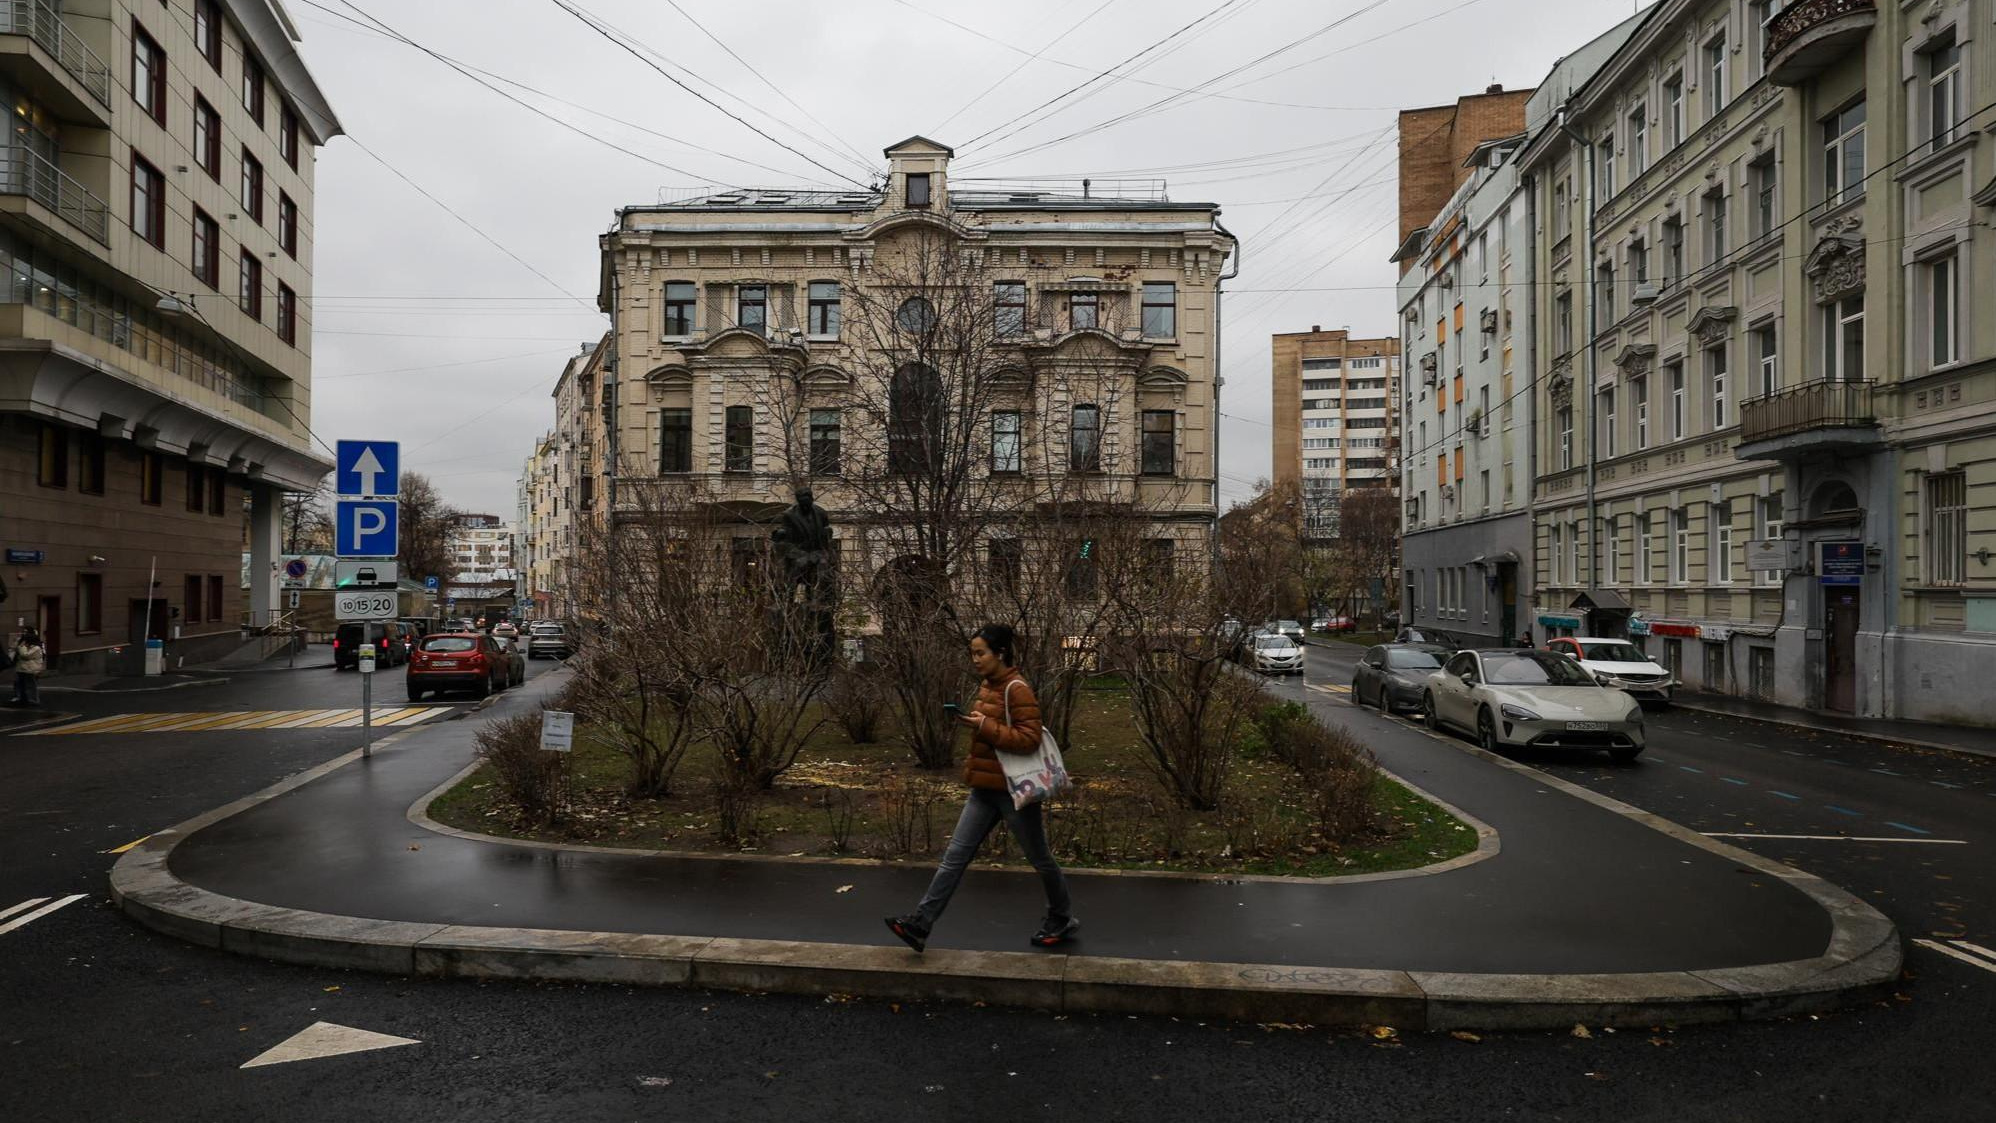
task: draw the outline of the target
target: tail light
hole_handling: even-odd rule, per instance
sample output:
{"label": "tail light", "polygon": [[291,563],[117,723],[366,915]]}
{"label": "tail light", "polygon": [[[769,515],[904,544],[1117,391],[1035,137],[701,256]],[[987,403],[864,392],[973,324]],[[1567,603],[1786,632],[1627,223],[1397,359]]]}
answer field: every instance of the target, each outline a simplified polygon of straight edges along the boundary
{"label": "tail light", "polygon": [[336,651],[342,647],[341,642],[336,638],[333,642],[333,649]]}

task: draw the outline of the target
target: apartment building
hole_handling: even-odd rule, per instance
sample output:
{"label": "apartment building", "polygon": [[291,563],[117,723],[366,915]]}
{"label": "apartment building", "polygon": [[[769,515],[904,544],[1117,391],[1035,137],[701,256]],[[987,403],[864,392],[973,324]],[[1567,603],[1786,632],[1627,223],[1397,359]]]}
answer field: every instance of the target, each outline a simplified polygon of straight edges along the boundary
{"label": "apartment building", "polygon": [[1307,332],[1273,334],[1271,341],[1273,401],[1273,480],[1296,487],[1301,498],[1305,541],[1324,542],[1338,537],[1340,504],[1347,491],[1364,488],[1399,488],[1401,340],[1390,337],[1353,340],[1345,329],[1326,331],[1315,325]]}
{"label": "apartment building", "polygon": [[1996,722],[1996,701],[1971,680],[1996,652],[1996,517],[1996,318],[1972,315],[1972,293],[1996,285],[1996,241],[1986,236],[1995,202],[1996,42],[1989,3],[1890,4],[1861,0],[1661,0],[1637,30],[1531,139],[1521,159],[1541,213],[1539,316],[1550,334],[1539,387],[1538,623],[1544,631],[1633,635],[1693,687],[1866,716]]}
{"label": "apartment building", "polygon": [[539,439],[522,473],[519,528],[522,551],[519,566],[525,593],[539,615],[572,616],[574,591],[570,583],[575,567],[592,534],[603,527],[608,509],[606,476],[604,388],[611,373],[605,364],[612,356],[612,335],[606,334],[568,359],[553,391],[555,426]]}
{"label": "apartment building", "polygon": [[[891,563],[926,554],[904,531],[904,481],[962,469],[969,477],[951,493],[962,506],[1031,516],[1041,503],[1069,495],[1144,513],[1154,555],[1204,556],[1216,511],[1215,436],[1218,284],[1234,245],[1211,203],[1171,202],[1160,184],[952,184],[949,147],[914,136],[885,150],[889,171],[884,185],[850,190],[764,189],[700,194],[675,203],[626,207],[602,241],[601,306],[613,316],[615,383],[604,390],[612,416],[605,459],[617,519],[641,517],[655,497],[701,509],[732,525],[737,566],[751,567],[797,487],[811,487],[836,528],[839,571],[851,580],[870,581]],[[996,518],[977,541],[942,562],[971,572],[1014,573],[1030,542]]]}
{"label": "apartment building", "polygon": [[515,571],[515,528],[499,516],[485,513],[469,513],[457,516],[452,523],[447,546],[453,565],[453,583],[487,585],[513,581]]}
{"label": "apartment building", "polygon": [[[296,53],[297,30],[277,0],[27,0],[0,6],[0,80],[14,120],[0,158],[0,492],[4,496],[1,632],[38,625],[59,671],[134,667],[144,640],[165,640],[169,662],[219,657],[238,644],[243,624],[267,622],[276,610],[282,492],[312,489],[330,468],[310,439],[310,318],[315,150],[341,131],[338,120]],[[240,574],[246,495],[253,566],[246,596]]]}

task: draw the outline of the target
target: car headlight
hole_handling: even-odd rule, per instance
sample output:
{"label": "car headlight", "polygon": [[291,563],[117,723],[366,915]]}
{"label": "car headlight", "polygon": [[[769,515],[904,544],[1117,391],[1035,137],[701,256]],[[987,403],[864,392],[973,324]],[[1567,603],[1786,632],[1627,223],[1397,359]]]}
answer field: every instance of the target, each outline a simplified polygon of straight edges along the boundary
{"label": "car headlight", "polygon": [[1635,725],[1641,725],[1643,722],[1643,711],[1640,705],[1636,705],[1631,707],[1630,711],[1626,714],[1624,720]]}
{"label": "car headlight", "polygon": [[1508,703],[1500,705],[1500,712],[1505,716],[1514,720],[1529,721],[1536,721],[1541,720],[1541,715],[1524,707]]}

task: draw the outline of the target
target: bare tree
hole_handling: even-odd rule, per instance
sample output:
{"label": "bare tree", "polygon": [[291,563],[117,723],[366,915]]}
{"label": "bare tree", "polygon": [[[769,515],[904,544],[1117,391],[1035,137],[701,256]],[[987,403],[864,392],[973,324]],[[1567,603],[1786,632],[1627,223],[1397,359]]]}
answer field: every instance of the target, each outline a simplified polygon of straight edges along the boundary
{"label": "bare tree", "polygon": [[450,548],[451,530],[460,513],[446,503],[426,476],[412,472],[403,472],[400,481],[400,550],[403,570],[407,576],[417,580],[433,575],[447,581],[454,573],[455,568]]}
{"label": "bare tree", "polygon": [[1352,601],[1369,600],[1377,627],[1396,587],[1400,561],[1401,514],[1399,500],[1388,488],[1352,489],[1345,494],[1340,507],[1340,531],[1335,554],[1350,582]]}
{"label": "bare tree", "polygon": [[324,483],[309,491],[284,493],[282,509],[284,552],[288,554],[331,553],[333,545],[334,530]]}

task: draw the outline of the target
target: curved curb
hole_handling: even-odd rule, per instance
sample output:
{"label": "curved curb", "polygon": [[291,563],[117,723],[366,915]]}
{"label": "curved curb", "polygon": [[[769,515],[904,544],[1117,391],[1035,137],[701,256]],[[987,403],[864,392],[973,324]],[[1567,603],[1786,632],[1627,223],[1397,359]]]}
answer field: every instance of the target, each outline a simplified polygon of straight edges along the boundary
{"label": "curved curb", "polygon": [[[1832,917],[1832,937],[1822,955],[1783,963],[1711,970],[1592,975],[1472,974],[1126,959],[1054,954],[938,950],[921,957],[887,946],[469,926],[392,921],[308,912],[226,897],[183,882],[167,868],[172,849],[203,828],[319,778],[359,758],[356,750],[152,836],[120,858],[110,874],[113,899],[126,914],[150,928],[210,947],[292,963],[437,977],[543,979],[818,994],[841,993],[882,999],[972,1001],[1066,1012],[1149,1014],[1334,1025],[1383,1024],[1412,1030],[1565,1028],[1575,1023],[1618,1026],[1723,1022],[1824,1011],[1870,998],[1894,985],[1903,953],[1894,925],[1874,908],[1822,879],[1696,834],[1674,823],[1499,757],[1491,762],[1532,773],[1538,781],[1785,881],[1814,899]],[[382,752],[414,729],[376,745]]]}
{"label": "curved curb", "polygon": [[41,686],[42,692],[101,695],[150,694],[190,688],[227,684],[231,679],[226,676],[216,676],[188,680],[156,686],[117,688],[100,688],[59,685],[45,685]]}

